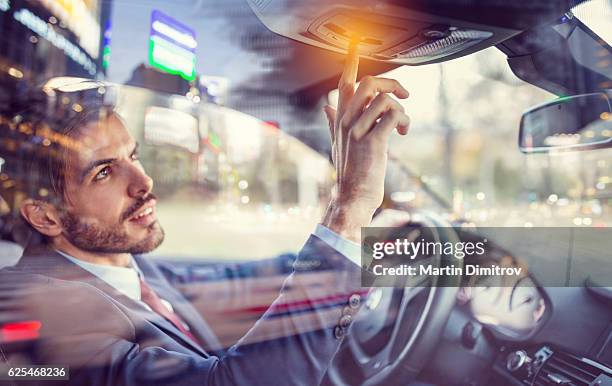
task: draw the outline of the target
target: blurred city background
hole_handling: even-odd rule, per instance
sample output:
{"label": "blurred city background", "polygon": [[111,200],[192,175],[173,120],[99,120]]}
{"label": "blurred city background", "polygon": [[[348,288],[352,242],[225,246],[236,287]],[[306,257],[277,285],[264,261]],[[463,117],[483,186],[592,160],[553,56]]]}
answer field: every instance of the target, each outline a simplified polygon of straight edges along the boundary
{"label": "blurred city background", "polygon": [[[9,125],[13,97],[54,77],[67,76],[92,78],[117,84],[120,111],[133,135],[143,144],[142,160],[160,198],[159,217],[168,237],[156,254],[174,258],[202,256],[232,259],[257,259],[297,250],[317,224],[328,200],[334,175],[329,159],[329,130],[321,107],[336,100],[335,85],[342,66],[343,56],[306,46],[272,33],[261,24],[244,0],[39,0],[0,0],[0,122]],[[520,153],[516,142],[522,112],[555,96],[522,81],[512,74],[503,54],[494,47],[466,57],[441,64],[394,68],[385,63],[363,62],[366,71],[399,80],[412,94],[404,104],[413,121],[409,136],[392,136],[384,206],[435,211],[451,220],[479,226],[553,226],[606,227],[612,225],[612,153],[608,149],[586,152],[527,155]],[[16,205],[23,197],[19,177],[11,172],[11,155],[17,154],[21,145],[5,132],[0,137],[4,155],[0,160],[0,225],[3,237],[20,241]],[[608,12],[589,12],[589,2],[575,11],[585,23],[611,42],[612,1],[592,0]]]}

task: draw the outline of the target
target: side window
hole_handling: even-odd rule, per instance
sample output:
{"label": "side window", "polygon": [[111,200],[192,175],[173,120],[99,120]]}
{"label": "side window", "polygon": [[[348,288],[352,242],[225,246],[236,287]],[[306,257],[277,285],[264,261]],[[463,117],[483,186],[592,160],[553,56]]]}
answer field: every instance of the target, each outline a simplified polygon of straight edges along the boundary
{"label": "side window", "polygon": [[270,124],[238,111],[215,105],[199,105],[195,109],[191,103],[176,96],[168,96],[132,87],[122,87],[119,110],[135,138],[142,142],[141,161],[146,171],[154,179],[154,191],[159,196],[158,215],[167,235],[164,243],[152,253],[163,258],[198,258],[243,260],[259,259],[297,252],[319,221],[326,204],[333,179],[332,167],[327,158]]}

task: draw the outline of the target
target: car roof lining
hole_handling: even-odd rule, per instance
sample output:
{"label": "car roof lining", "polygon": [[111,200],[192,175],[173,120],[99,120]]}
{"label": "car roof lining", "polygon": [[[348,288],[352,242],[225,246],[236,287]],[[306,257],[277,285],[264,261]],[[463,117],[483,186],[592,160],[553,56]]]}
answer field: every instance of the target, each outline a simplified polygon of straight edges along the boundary
{"label": "car roof lining", "polygon": [[[290,101],[295,106],[308,108],[318,103],[321,97],[336,88],[343,67],[344,55],[288,39],[288,48],[292,54],[280,60],[272,60],[273,71],[261,75],[252,82],[249,87],[255,89],[266,89],[270,91],[291,95]],[[443,17],[453,17],[468,21],[486,22],[500,27],[525,29],[553,21],[569,9],[587,0],[567,0],[547,1],[519,0],[512,2],[493,0],[484,2],[480,0],[463,0],[459,3],[455,0],[418,0],[410,2],[410,7]],[[394,63],[362,59],[358,76],[377,75],[401,66]],[[406,0],[390,0],[390,3],[405,4]],[[264,33],[276,35],[261,24]]]}

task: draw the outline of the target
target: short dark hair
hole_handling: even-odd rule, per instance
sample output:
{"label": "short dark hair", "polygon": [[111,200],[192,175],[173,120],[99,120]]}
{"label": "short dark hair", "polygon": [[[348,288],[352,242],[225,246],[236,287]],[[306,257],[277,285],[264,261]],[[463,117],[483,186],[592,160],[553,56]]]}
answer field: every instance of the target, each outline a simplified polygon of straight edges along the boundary
{"label": "short dark hair", "polygon": [[[30,198],[48,202],[58,206],[65,202],[65,176],[67,168],[66,155],[68,151],[78,151],[80,145],[76,138],[79,129],[93,122],[101,120],[115,112],[115,103],[113,98],[107,96],[115,93],[112,87],[98,81],[81,81],[67,89],[53,88],[46,85],[29,90],[15,97],[15,101],[6,110],[0,110],[0,156],[6,160],[0,177],[11,179],[8,188],[0,186],[0,193],[5,189],[13,190],[7,195],[15,197],[17,193],[23,198]],[[19,208],[13,208],[12,212],[19,217]],[[18,199],[12,199],[15,206],[19,206]],[[35,230],[29,225],[30,230]]]}
{"label": "short dark hair", "polygon": [[66,152],[79,150],[79,143],[75,138],[80,128],[105,118],[116,111],[114,101],[105,98],[107,86],[100,82],[95,82],[100,86],[76,91],[63,91],[43,86],[32,91],[24,101],[24,108],[14,113],[9,122],[9,131],[13,133],[13,146],[17,160],[23,166],[15,173],[20,181],[22,192],[31,199],[55,200],[60,204],[64,199],[65,190]]}

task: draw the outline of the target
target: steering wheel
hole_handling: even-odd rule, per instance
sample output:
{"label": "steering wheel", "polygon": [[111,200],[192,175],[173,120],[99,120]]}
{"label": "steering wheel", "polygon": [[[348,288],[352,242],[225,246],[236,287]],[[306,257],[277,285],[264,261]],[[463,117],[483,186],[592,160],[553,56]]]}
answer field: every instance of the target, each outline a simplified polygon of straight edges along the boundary
{"label": "steering wheel", "polygon": [[[415,379],[428,362],[440,339],[455,302],[460,282],[460,277],[446,275],[435,276],[436,283],[428,276],[421,277],[401,288],[393,287],[379,287],[372,290],[359,313],[349,333],[335,357],[322,383],[326,386],[345,386],[358,384],[366,386],[404,384]],[[411,223],[397,229],[401,232],[418,230],[429,234],[428,238],[441,243],[449,242],[454,243],[459,241],[457,234],[449,223],[431,214],[421,213],[411,213]],[[447,266],[460,267],[463,263],[454,257],[441,254],[429,256],[430,264],[441,268]]]}

